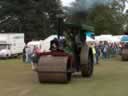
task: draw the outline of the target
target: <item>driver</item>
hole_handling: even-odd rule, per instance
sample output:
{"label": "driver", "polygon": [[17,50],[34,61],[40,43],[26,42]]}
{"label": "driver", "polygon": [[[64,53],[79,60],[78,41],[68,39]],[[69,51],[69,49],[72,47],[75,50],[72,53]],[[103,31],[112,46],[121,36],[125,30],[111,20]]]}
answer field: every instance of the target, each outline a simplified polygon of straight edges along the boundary
{"label": "driver", "polygon": [[54,38],[50,43],[50,50],[53,51],[60,49],[59,48],[59,43],[57,38]]}

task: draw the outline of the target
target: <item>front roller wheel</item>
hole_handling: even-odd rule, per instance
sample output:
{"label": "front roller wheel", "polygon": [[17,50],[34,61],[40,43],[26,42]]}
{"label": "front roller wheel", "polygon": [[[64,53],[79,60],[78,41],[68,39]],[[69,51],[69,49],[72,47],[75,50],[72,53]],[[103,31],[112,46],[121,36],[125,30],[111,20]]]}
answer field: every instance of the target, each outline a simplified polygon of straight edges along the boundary
{"label": "front roller wheel", "polygon": [[39,65],[37,69],[39,71],[37,71],[40,84],[41,83],[45,82],[58,83],[66,83],[70,82],[71,78],[71,65],[72,64],[68,63],[68,56],[41,56],[40,60],[39,61]]}
{"label": "front roller wheel", "polygon": [[93,73],[93,65],[94,67],[93,62],[93,56],[91,48],[90,50],[86,45],[82,47],[84,48],[81,49],[80,59],[81,67],[81,71],[82,77],[91,77]]}
{"label": "front roller wheel", "polygon": [[[69,83],[71,80],[71,74],[72,76],[71,72],[59,73],[48,73],[38,72],[38,79],[40,83]],[[44,77],[45,76],[47,77]],[[44,78],[45,78],[45,79],[44,80]]]}

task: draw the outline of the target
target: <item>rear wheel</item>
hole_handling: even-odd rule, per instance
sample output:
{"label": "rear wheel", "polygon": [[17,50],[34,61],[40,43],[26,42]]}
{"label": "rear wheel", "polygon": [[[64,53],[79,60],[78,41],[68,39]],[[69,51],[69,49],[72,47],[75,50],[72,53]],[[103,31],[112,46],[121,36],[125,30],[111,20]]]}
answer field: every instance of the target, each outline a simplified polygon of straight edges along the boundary
{"label": "rear wheel", "polygon": [[94,67],[93,62],[93,57],[92,50],[88,48],[87,44],[86,46],[85,44],[81,50],[80,58],[81,68],[81,73],[82,77],[91,77],[93,73],[93,65]]}
{"label": "rear wheel", "polygon": [[81,69],[82,77],[91,77],[93,73],[93,62],[91,58],[91,56],[89,56],[87,64],[83,64],[81,65]]}

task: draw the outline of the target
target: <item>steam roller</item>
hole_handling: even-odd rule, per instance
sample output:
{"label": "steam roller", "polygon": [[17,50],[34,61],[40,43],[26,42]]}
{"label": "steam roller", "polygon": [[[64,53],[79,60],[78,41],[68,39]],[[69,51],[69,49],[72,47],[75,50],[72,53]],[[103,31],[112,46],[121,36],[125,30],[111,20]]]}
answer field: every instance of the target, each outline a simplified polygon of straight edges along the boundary
{"label": "steam roller", "polygon": [[[81,76],[84,77],[91,77],[93,74],[93,56],[92,49],[86,45],[86,40],[85,32],[90,30],[87,30],[87,28],[83,28],[82,26],[71,24],[66,24],[66,28],[68,28],[68,32],[67,30],[65,31],[67,35],[63,37],[65,37],[65,41],[68,40],[68,42],[66,42],[65,46],[61,47],[59,46],[63,44],[62,43],[60,44],[61,39],[60,41],[59,37],[56,41],[55,39],[51,41],[50,48],[50,52],[43,52],[40,54],[39,55],[40,59],[38,60],[37,69],[36,69],[40,83],[46,82],[59,83],[69,83],[67,82],[71,81],[72,75],[72,73],[77,72],[81,72]],[[58,36],[60,35],[59,33]],[[70,52],[69,50],[70,48]]]}

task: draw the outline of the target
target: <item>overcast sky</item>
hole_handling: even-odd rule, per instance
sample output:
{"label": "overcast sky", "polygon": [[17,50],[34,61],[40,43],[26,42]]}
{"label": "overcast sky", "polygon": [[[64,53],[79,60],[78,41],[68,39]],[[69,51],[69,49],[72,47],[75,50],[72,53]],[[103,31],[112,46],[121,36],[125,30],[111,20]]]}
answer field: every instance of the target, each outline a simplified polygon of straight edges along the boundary
{"label": "overcast sky", "polygon": [[64,6],[67,6],[73,1],[75,0],[61,0]]}
{"label": "overcast sky", "polygon": [[[71,2],[76,1],[74,0],[61,0],[64,6],[69,6]],[[127,8],[128,10],[128,2],[126,5],[125,12]]]}

